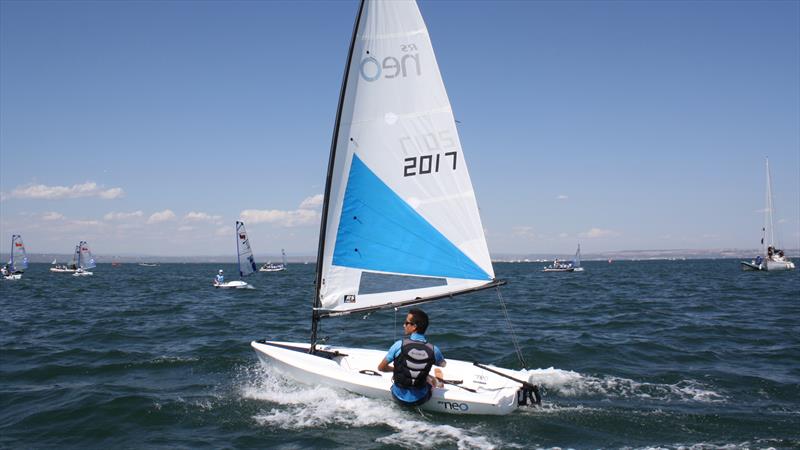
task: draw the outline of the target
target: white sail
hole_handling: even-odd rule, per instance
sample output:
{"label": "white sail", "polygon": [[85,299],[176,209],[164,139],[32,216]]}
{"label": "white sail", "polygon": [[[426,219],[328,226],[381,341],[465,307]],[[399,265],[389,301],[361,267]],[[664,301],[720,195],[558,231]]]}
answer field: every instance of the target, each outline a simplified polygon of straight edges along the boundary
{"label": "white sail", "polygon": [[28,266],[28,259],[26,253],[24,244],[20,235],[12,235],[11,250],[11,254],[9,264],[9,266],[12,272],[23,272]]}
{"label": "white sail", "polygon": [[240,276],[244,277],[253,273],[257,270],[253,255],[244,223],[236,220],[237,251]]}
{"label": "white sail", "polygon": [[87,241],[81,241],[79,245],[79,253],[78,264],[79,268],[86,270],[96,267],[95,261],[90,250]]}
{"label": "white sail", "polygon": [[[477,288],[493,282],[494,274],[473,190],[448,97],[440,74],[426,26],[414,1],[366,1],[359,19],[345,86],[333,155],[321,254],[318,304],[321,310],[341,312],[400,303]],[[412,289],[365,293],[361,288],[363,274],[392,274],[438,280],[437,285]]]}

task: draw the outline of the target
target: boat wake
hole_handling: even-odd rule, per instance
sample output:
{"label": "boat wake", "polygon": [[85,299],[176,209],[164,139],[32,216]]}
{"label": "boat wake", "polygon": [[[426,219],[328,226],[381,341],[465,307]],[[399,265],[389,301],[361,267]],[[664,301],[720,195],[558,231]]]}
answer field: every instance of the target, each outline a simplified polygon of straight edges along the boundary
{"label": "boat wake", "polygon": [[319,429],[333,426],[351,428],[369,428],[374,432],[380,433],[382,428],[391,428],[390,432],[373,440],[379,444],[421,448],[438,448],[446,446],[456,446],[461,449],[507,447],[511,444],[481,435],[479,430],[439,424],[428,414],[423,415],[417,411],[402,409],[389,401],[372,399],[327,387],[302,385],[265,367],[248,367],[247,379],[240,388],[243,398],[269,402],[252,418],[260,425],[288,430]]}
{"label": "boat wake", "polygon": [[669,402],[673,401],[711,403],[719,403],[727,401],[726,396],[709,389],[696,380],[682,380],[674,384],[640,382],[625,378],[610,376],[597,377],[585,375],[572,371],[550,368],[546,369],[539,369],[523,371],[532,383],[538,384],[544,387],[550,396],[557,395],[568,397],[587,397],[600,396],[614,398],[635,398]]}

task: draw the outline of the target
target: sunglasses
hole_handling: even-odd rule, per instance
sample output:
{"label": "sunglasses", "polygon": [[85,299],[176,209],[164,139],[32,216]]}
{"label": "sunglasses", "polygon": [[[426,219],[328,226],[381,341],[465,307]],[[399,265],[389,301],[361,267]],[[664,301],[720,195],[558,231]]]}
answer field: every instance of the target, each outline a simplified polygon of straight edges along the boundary
{"label": "sunglasses", "polygon": [[411,325],[416,326],[416,324],[412,322],[408,321],[405,321],[403,325]]}

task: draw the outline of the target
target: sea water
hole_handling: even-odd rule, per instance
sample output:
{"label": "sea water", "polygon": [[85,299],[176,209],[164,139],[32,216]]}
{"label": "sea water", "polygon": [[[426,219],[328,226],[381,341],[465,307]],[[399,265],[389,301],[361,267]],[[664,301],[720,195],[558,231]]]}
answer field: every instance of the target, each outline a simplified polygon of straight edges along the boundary
{"label": "sea water", "polygon": [[[497,276],[509,282],[498,291],[488,290],[422,306],[432,318],[428,336],[447,357],[521,369],[509,329],[514,328],[525,363],[545,392],[543,405],[502,417],[445,415],[401,409],[388,401],[371,399],[321,386],[301,385],[260,364],[249,342],[262,338],[304,342],[308,341],[315,266],[291,263],[285,272],[257,273],[247,279],[254,290],[213,289],[211,281],[219,267],[235,274],[234,265],[162,264],[157,267],[100,264],[89,278],[49,272],[46,264],[32,264],[21,281],[0,281],[0,448],[503,448],[799,448],[800,439],[800,271],[777,273],[741,272],[736,260],[584,262],[583,273],[543,273],[538,263],[495,264]],[[332,344],[387,349],[402,332],[403,311],[385,311],[323,320],[320,333]],[[500,298],[507,308],[511,324],[505,319]]]}

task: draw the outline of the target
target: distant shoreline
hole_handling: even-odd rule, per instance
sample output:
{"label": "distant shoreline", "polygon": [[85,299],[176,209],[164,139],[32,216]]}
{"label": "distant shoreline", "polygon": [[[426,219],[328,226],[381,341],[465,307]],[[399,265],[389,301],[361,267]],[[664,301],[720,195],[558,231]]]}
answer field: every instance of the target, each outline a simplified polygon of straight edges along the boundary
{"label": "distant shoreline", "polygon": [[[684,249],[682,250],[640,250],[588,253],[582,255],[582,261],[635,260],[734,259],[751,259],[761,252],[757,249],[716,249],[696,250]],[[132,264],[145,263],[235,263],[235,256],[166,256],[144,255],[99,255],[95,254],[96,263],[111,263],[115,262]],[[531,254],[520,254],[499,253],[492,255],[492,262],[538,262],[551,261],[555,258],[562,260],[571,260],[574,254],[545,254],[541,253]],[[51,263],[54,259],[59,263],[66,263],[72,260],[72,254],[33,253],[28,255],[30,263]],[[293,264],[316,264],[316,256],[301,256],[287,257],[287,262]],[[800,249],[784,249],[788,257],[794,259],[800,259]],[[257,264],[269,261],[275,262],[280,260],[280,255],[276,255],[265,259]],[[3,261],[8,260],[9,254],[0,254]]]}

